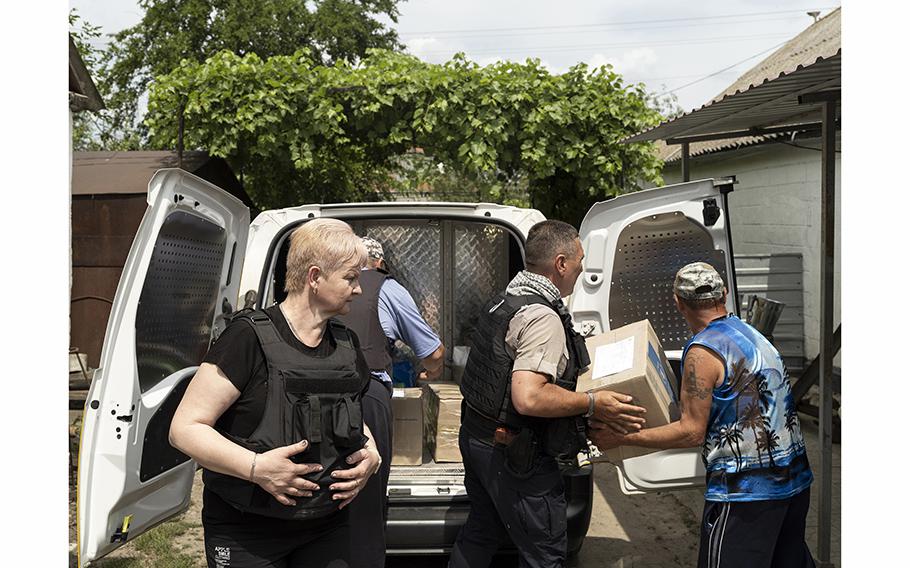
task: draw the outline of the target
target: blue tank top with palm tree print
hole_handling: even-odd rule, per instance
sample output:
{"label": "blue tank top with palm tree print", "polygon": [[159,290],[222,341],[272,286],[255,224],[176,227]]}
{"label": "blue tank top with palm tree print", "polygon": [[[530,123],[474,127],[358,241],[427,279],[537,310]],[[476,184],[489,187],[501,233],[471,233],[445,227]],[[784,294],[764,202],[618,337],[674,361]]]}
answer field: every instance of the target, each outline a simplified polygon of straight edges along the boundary
{"label": "blue tank top with palm tree print", "polygon": [[813,481],[787,372],[779,353],[761,333],[735,316],[731,315],[712,322],[688,342],[683,352],[683,362],[691,345],[700,345],[718,354],[725,363],[724,383],[713,390],[711,410],[702,455],[707,472],[705,499],[709,501],[750,501],[784,499],[797,494],[807,488]]}

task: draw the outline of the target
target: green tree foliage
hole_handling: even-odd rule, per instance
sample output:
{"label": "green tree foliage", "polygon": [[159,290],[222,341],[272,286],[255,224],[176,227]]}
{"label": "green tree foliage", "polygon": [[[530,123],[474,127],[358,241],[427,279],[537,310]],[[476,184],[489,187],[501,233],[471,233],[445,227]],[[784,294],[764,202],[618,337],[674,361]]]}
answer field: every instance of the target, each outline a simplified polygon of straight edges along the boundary
{"label": "green tree foliage", "polygon": [[202,148],[229,161],[244,172],[250,194],[263,209],[306,202],[354,201],[379,196],[394,188],[409,160],[401,158],[418,148],[444,170],[487,189],[483,199],[507,203],[518,179],[527,188],[530,204],[549,216],[577,223],[593,202],[636,189],[642,181],[659,182],[660,164],[649,144],[620,145],[619,140],[657,123],[662,117],[648,106],[642,86],[627,86],[609,66],[590,69],[582,63],[561,74],[551,74],[537,59],[480,66],[459,56],[442,65],[426,63],[408,55],[375,49],[357,65],[343,60],[325,66],[319,55],[309,51],[263,59],[254,54],[241,56],[225,51],[201,63],[185,60],[174,72],[157,79],[150,90],[148,125],[155,145],[175,147],[179,114],[185,113],[185,146]]}
{"label": "green tree foliage", "polygon": [[153,77],[171,72],[184,60],[202,62],[217,53],[225,50],[240,56],[254,53],[263,58],[279,55],[290,55],[300,48],[307,48],[317,60],[329,64],[339,60],[358,60],[371,48],[400,48],[396,32],[386,27],[378,18],[384,17],[397,22],[399,0],[138,0],[144,15],[139,24],[116,33],[105,55],[103,80],[105,101],[110,110],[107,115],[109,125],[101,134],[106,145],[134,145],[146,142],[140,119],[141,99]]}
{"label": "green tree foliage", "polygon": [[647,104],[661,114],[664,120],[671,120],[685,114],[685,110],[679,105],[678,98],[676,94],[667,90],[666,85],[662,85],[663,91],[650,93],[647,96]]}

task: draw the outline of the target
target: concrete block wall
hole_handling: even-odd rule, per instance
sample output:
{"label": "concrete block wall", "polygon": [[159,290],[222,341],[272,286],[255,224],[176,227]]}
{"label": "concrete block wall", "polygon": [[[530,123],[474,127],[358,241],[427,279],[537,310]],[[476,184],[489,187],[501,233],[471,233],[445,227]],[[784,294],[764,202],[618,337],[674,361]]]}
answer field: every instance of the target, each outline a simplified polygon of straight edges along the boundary
{"label": "concrete block wall", "polygon": [[[809,360],[817,356],[819,349],[820,282],[821,262],[821,151],[798,148],[782,144],[767,144],[692,158],[690,180],[736,175],[738,183],[729,200],[735,254],[801,253],[803,257],[803,284],[804,352]],[[840,153],[836,157],[834,328],[840,323],[840,227]],[[664,171],[665,185],[682,181],[680,162],[668,164]],[[820,148],[820,141],[802,140],[799,145]],[[839,354],[835,360],[836,367],[841,363]]]}

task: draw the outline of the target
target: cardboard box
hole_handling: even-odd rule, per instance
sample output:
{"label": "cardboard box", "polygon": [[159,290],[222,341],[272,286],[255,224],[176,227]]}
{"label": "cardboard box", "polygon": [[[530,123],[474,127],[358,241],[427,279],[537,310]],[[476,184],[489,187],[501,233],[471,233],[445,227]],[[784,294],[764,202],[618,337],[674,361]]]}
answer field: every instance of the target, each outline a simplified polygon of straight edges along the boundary
{"label": "cardboard box", "polygon": [[[646,428],[665,425],[679,418],[676,378],[653,328],[648,320],[642,320],[585,340],[591,361],[590,367],[578,377],[577,392],[609,390],[629,395],[634,399],[633,404],[646,408]],[[615,461],[647,454],[658,450],[646,448],[626,446],[608,450],[602,457],[592,457],[592,461]]]}
{"label": "cardboard box", "polygon": [[419,388],[394,388],[392,399],[393,430],[392,449],[392,465],[421,465],[423,460],[424,428],[423,405],[423,390]]}
{"label": "cardboard box", "polygon": [[453,383],[440,383],[429,383],[426,399],[425,413],[426,421],[425,427],[428,447],[436,463],[449,462],[462,462],[458,440],[460,425],[462,396],[458,385]]}

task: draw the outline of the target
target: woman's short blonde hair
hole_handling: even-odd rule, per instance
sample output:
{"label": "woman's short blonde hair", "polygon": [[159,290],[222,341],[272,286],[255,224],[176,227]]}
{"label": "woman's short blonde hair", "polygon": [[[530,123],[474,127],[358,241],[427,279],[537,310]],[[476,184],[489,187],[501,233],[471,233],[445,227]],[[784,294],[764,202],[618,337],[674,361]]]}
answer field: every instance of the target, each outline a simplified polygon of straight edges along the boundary
{"label": "woman's short blonde hair", "polygon": [[367,263],[367,251],[361,240],[347,223],[336,219],[320,218],[306,222],[292,232],[290,239],[290,244],[287,260],[287,273],[285,283],[285,291],[289,293],[297,292],[305,290],[307,274],[310,267],[316,266],[326,273],[331,273],[351,264],[356,264],[361,267]]}

